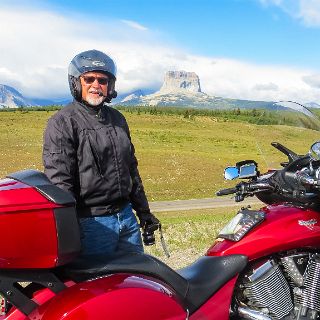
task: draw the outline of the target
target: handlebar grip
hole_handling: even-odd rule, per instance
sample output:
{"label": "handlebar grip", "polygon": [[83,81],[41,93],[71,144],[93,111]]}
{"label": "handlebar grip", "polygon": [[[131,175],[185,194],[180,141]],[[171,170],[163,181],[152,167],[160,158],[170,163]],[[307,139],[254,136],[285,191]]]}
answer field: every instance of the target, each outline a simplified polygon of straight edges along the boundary
{"label": "handlebar grip", "polygon": [[218,196],[222,196],[236,193],[237,192],[237,188],[233,187],[234,188],[229,188],[220,190],[215,194]]}

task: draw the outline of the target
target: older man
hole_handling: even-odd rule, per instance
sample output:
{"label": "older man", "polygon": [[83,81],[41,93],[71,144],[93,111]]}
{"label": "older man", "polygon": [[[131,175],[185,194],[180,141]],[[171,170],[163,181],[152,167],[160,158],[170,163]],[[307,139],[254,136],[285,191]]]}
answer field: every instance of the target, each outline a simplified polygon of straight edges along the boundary
{"label": "older man", "polygon": [[80,225],[82,233],[82,255],[97,254],[108,254],[120,251],[130,251],[143,252],[143,247],[139,227],[137,220],[132,210],[132,206],[140,221],[140,226],[158,225],[159,221],[150,211],[148,203],[137,167],[137,162],[127,123],[124,117],[121,113],[105,104],[115,97],[116,66],[113,60],[102,52],[95,50],[89,50],[76,55],[71,62],[68,71],[69,85],[74,101],[50,118],[44,136],[43,159],[46,174],[52,182],[63,189],[72,193],[76,199]]}

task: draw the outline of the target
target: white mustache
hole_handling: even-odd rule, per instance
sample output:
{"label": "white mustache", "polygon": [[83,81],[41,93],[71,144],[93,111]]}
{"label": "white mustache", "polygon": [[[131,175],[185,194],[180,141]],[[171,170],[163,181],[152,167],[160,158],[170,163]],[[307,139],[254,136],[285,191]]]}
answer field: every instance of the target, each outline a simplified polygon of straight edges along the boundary
{"label": "white mustache", "polygon": [[90,90],[89,93],[90,93],[96,94],[103,95],[102,91],[96,90]]}

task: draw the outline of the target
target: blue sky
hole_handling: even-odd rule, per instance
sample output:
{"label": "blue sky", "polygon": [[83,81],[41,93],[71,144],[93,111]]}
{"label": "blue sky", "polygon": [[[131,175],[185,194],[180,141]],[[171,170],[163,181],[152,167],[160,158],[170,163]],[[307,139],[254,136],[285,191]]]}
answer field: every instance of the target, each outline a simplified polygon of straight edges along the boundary
{"label": "blue sky", "polygon": [[[154,1],[142,0],[136,1],[124,0],[68,1],[56,0],[58,1],[48,1],[34,2],[38,7],[50,9],[68,15],[82,14],[89,19],[127,20],[134,21],[148,29],[158,32],[166,40],[177,44],[189,51],[196,54],[212,55],[233,58],[238,58],[257,62],[268,63],[290,64],[301,66],[320,67],[320,57],[313,52],[319,52],[320,46],[320,25],[306,25],[302,18],[295,17],[282,8],[297,10],[298,6],[290,4],[283,6],[275,5],[276,1],[240,0],[200,0],[196,1],[178,0],[158,0]],[[290,0],[282,3],[297,3],[300,1]]]}
{"label": "blue sky", "polygon": [[116,59],[119,71],[117,84],[120,93],[126,93],[141,88],[159,89],[165,70],[179,70],[194,71],[200,76],[201,84],[205,92],[212,95],[235,98],[268,100],[285,99],[295,99],[303,102],[320,100],[320,0],[205,0],[191,1],[171,0],[137,1],[133,0],[57,1],[34,1],[2,0],[0,6],[0,77],[0,82],[14,86],[27,96],[52,97],[63,97],[69,94],[65,76],[68,63],[72,57],[80,51],[95,48],[106,52]]}

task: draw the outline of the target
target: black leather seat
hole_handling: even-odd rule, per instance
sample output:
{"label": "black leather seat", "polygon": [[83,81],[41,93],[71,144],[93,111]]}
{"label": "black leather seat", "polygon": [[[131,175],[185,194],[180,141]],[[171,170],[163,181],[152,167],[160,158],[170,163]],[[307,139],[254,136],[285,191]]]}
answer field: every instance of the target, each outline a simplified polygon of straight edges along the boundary
{"label": "black leather seat", "polygon": [[247,263],[247,257],[243,255],[231,255],[227,256],[216,257],[206,256],[201,257],[191,265],[177,271],[188,283],[189,287],[186,295],[184,299],[191,313],[200,307],[204,303],[227,282],[246,267]]}
{"label": "black leather seat", "polygon": [[79,258],[70,264],[59,268],[57,272],[77,282],[85,281],[97,277],[114,273],[126,273],[141,274],[156,278],[164,282],[172,288],[179,295],[185,306],[192,313],[197,309],[211,296],[230,279],[243,270],[247,263],[247,257],[243,255],[236,255],[217,257],[204,256],[195,261],[192,265],[177,271],[175,271],[161,261],[154,257],[146,254],[136,253],[126,253],[126,254],[110,256],[93,255]]}

